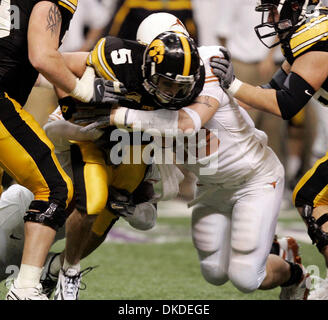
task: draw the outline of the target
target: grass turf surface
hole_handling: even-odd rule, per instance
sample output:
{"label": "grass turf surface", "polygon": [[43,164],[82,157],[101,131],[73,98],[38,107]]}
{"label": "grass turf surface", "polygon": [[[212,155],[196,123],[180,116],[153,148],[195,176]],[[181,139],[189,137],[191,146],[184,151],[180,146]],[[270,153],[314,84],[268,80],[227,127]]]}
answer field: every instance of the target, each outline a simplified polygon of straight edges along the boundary
{"label": "grass turf surface", "polygon": [[[151,231],[133,233],[138,242],[121,242],[119,236],[103,244],[87,258],[82,261],[82,268],[99,265],[82,279],[87,286],[87,290],[80,290],[80,300],[231,300],[277,300],[281,288],[265,291],[258,290],[250,294],[244,294],[240,292],[229,282],[222,286],[218,287],[208,284],[203,278],[200,272],[197,254],[191,242],[190,231],[190,217],[170,217],[158,218],[158,225]],[[322,256],[318,253],[316,248],[310,244],[300,243],[303,262],[305,266],[314,265],[318,266],[323,277],[325,268]],[[131,228],[122,220],[111,231],[118,233],[131,232]],[[54,251],[59,251],[64,245],[64,240],[54,245]],[[2,281],[0,291],[0,299],[4,298],[6,289]],[[140,241],[139,235],[148,236]]]}

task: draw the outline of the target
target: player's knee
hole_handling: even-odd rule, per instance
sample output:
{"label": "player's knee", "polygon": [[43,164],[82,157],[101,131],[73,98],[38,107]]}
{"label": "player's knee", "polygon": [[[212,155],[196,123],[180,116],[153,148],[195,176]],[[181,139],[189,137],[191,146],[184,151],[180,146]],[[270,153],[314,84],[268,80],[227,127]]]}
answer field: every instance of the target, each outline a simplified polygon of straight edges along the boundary
{"label": "player's knee", "polygon": [[222,285],[228,281],[228,276],[226,272],[222,269],[220,265],[214,262],[206,261],[201,261],[200,265],[201,267],[201,271],[203,276],[206,281],[213,285],[219,286]]}
{"label": "player's knee", "polygon": [[256,266],[256,265],[249,263],[245,263],[238,261],[231,261],[229,266],[228,275],[229,279],[237,289],[244,293],[249,293],[254,291],[258,289],[263,279],[263,277]]}
{"label": "player's knee", "polygon": [[50,227],[56,231],[63,226],[65,222],[67,217],[67,213],[64,207],[55,202],[49,202],[37,200],[33,200],[30,205],[28,210],[24,216],[24,222],[31,222],[40,223]]}
{"label": "player's knee", "polygon": [[199,251],[200,265],[201,271],[203,276],[205,280],[211,284],[218,286],[223,284],[228,281],[228,276],[227,271],[223,262],[224,261],[220,261],[219,256],[219,252],[209,253],[207,253]]}

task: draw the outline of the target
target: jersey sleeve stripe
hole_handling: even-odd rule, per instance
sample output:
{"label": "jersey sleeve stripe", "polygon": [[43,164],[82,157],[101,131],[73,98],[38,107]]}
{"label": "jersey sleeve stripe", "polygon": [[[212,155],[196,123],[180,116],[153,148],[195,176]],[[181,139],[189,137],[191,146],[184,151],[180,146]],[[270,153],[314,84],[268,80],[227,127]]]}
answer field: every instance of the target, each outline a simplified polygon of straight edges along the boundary
{"label": "jersey sleeve stripe", "polygon": [[76,10],[77,6],[77,1],[75,1],[76,4],[74,5],[71,1],[67,0],[61,0],[57,2],[59,3],[57,4],[59,4],[69,10],[73,15]]}
{"label": "jersey sleeve stripe", "polygon": [[100,76],[108,80],[116,80],[115,74],[109,66],[107,62],[106,63],[104,62],[105,56],[104,51],[105,53],[105,38],[101,38],[96,45],[89,55],[87,62],[88,65],[94,67],[95,70],[98,76]]}
{"label": "jersey sleeve stripe", "polygon": [[206,80],[205,83],[207,84],[208,83],[215,82],[219,82],[218,79],[215,79],[211,80]]}
{"label": "jersey sleeve stripe", "polygon": [[290,47],[295,57],[319,41],[323,41],[327,40],[328,32],[328,17],[324,17],[316,20],[311,23],[305,27],[299,30],[292,38],[290,42]]}
{"label": "jersey sleeve stripe", "polygon": [[109,80],[118,80],[115,75],[115,74],[110,66],[108,65],[105,54],[105,45],[106,39],[103,39],[103,40],[100,47],[98,49],[98,54],[99,60],[103,69],[105,70],[110,79],[106,79]]}
{"label": "jersey sleeve stripe", "polygon": [[303,43],[297,47],[292,50],[293,53],[295,57],[312,46],[313,45],[320,41],[324,41],[328,40],[328,32],[325,33],[307,41]]}

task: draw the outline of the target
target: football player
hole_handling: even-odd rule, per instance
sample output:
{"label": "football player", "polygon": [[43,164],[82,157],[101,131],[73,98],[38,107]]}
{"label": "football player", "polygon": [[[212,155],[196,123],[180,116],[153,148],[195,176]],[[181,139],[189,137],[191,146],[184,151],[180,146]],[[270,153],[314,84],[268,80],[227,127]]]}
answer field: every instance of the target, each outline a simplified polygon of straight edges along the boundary
{"label": "football player", "polygon": [[[274,114],[288,120],[300,111],[307,103],[311,103],[311,98],[316,100],[324,106],[328,106],[328,8],[323,6],[320,0],[263,0],[256,6],[255,11],[262,12],[262,23],[254,28],[262,43],[266,44],[265,40],[271,36],[278,35],[276,45],[280,44],[284,55],[286,59],[281,68],[273,77],[270,83],[261,87],[254,87],[237,79],[234,75],[229,53],[224,50],[224,59],[213,58],[211,64],[214,74],[218,76],[221,84],[230,95],[257,109]],[[293,192],[293,201],[307,226],[309,236],[318,249],[323,255],[328,269],[328,194],[327,189],[328,153],[314,164],[312,168],[300,179]]]}
{"label": "football player", "polygon": [[6,299],[20,300],[29,299],[42,299],[46,298],[41,292],[40,278],[42,267],[51,244],[58,228],[64,223],[67,214],[65,211],[72,197],[72,184],[69,178],[62,170],[54,154],[52,145],[38,124],[29,113],[22,109],[40,71],[51,81],[70,92],[74,89],[76,77],[66,68],[60,55],[57,50],[59,43],[67,29],[76,7],[77,1],[49,1],[15,0],[0,2],[0,9],[1,18],[0,27],[0,105],[1,135],[0,139],[1,159],[1,166],[17,181],[32,191],[35,197],[25,214],[25,242],[20,271],[17,278],[7,294]]}
{"label": "football player", "polygon": [[[6,279],[10,273],[12,278],[17,277],[18,266],[23,251],[24,241],[24,226],[23,217],[34,197],[33,193],[24,187],[18,184],[12,185],[1,194],[0,201],[0,240],[0,281]],[[63,119],[60,114],[60,110],[56,109],[49,117],[48,123],[44,127],[45,132],[55,147],[55,153],[62,167],[68,175],[72,178],[72,172],[70,150],[71,143],[66,139],[83,140],[94,140],[98,135],[97,129],[94,132],[82,133],[77,130],[82,128],[71,124]],[[121,202],[117,201],[118,206],[129,203],[130,206],[129,211],[123,217],[132,227],[141,230],[147,230],[153,227],[157,216],[156,209],[153,203],[145,202],[151,198],[151,193],[146,199],[145,190],[145,184],[148,181],[159,181],[159,176],[153,168],[148,173],[146,178],[133,195],[133,202],[120,198]],[[57,282],[58,274],[62,264],[59,255],[51,252],[49,254],[41,276],[41,281],[44,293],[50,296]],[[107,220],[109,218],[104,214],[101,219],[101,224],[98,222],[92,230],[91,236],[94,243],[89,244],[93,249],[99,245],[99,226],[107,230],[101,234],[102,241],[111,229]],[[59,228],[54,240],[54,242],[65,238],[65,226]],[[90,253],[90,249],[82,253],[82,259]]]}
{"label": "football player", "polygon": [[[123,40],[109,36],[101,39],[91,53],[66,54],[66,62],[76,74],[80,74],[95,70],[98,76],[113,81],[113,88],[112,99],[116,95],[122,95],[118,99],[121,104],[134,108],[143,109],[169,108],[174,110],[190,103],[201,90],[204,82],[204,69],[201,65],[197,49],[193,41],[181,33],[167,33],[157,41],[164,44],[160,48],[147,51],[147,60],[156,55],[162,60],[163,68],[169,68],[173,72],[171,76],[177,78],[174,82],[174,94],[165,87],[171,84],[171,78],[153,78],[152,70],[147,67],[143,69],[146,46],[135,41]],[[60,271],[55,299],[77,299],[80,277],[80,260],[83,252],[89,244],[87,235],[91,231],[98,236],[99,244],[103,241],[106,232],[115,222],[119,216],[125,214],[118,204],[117,195],[130,198],[140,185],[149,169],[149,165],[142,161],[138,163],[138,159],[129,164],[113,165],[109,156],[112,148],[118,142],[109,141],[113,131],[118,129],[114,126],[108,127],[109,123],[110,108],[107,108],[107,126],[95,143],[89,141],[75,142],[71,147],[71,154],[75,194],[75,209],[66,222],[66,242],[65,257],[62,270]],[[73,119],[76,123],[83,124],[94,120],[101,110],[98,106],[94,107],[87,107],[78,103],[69,98],[60,99],[61,109],[66,120],[73,113]],[[136,142],[134,133],[128,135],[129,145]],[[142,149],[149,143],[149,139],[140,139]],[[159,90],[152,81],[161,82],[163,90]],[[67,282],[74,284],[74,290],[67,290]],[[128,94],[124,95],[119,83],[123,83]],[[161,54],[164,49],[169,50],[164,59]],[[90,119],[92,112],[96,113]],[[141,193],[146,193],[144,187]],[[133,145],[130,152],[133,153]],[[81,62],[79,66],[77,61]]]}
{"label": "football player", "polygon": [[[112,111],[111,123],[121,127],[147,130],[156,128],[159,134],[168,134],[168,127],[177,139],[175,145],[181,144],[186,153],[192,152],[192,144],[185,145],[185,139],[179,139],[179,130],[196,137],[197,151],[193,154],[195,163],[185,162],[184,153],[176,156],[183,166],[197,175],[198,179],[197,198],[189,205],[195,205],[192,215],[192,233],[194,244],[198,252],[202,273],[207,282],[220,286],[229,280],[241,291],[247,293],[259,289],[267,290],[281,285],[280,299],[306,299],[309,291],[309,275],[300,263],[297,246],[293,240],[285,248],[292,252],[287,261],[270,253],[284,186],[284,169],[273,151],[267,147],[267,138],[264,133],[256,129],[248,114],[222,90],[209,65],[211,56],[220,55],[220,47],[199,47],[200,56],[205,66],[206,74],[205,83],[202,91],[192,104],[177,111],[169,110],[142,111],[121,107]],[[154,54],[154,59],[145,60],[155,79],[167,75]],[[151,36],[152,27],[148,25],[147,32],[151,40],[148,51],[158,46],[158,37]],[[160,92],[161,82],[155,82],[153,87]]]}

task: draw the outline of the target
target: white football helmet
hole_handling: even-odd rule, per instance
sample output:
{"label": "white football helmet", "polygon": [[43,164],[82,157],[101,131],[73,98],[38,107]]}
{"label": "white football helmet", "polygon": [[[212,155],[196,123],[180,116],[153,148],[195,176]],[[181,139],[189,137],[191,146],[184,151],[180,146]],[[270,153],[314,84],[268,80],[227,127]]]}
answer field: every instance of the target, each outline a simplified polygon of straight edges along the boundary
{"label": "white football helmet", "polygon": [[189,36],[189,34],[184,25],[177,17],[172,14],[164,12],[160,12],[158,13],[154,13],[150,15],[143,20],[139,26],[137,31],[136,40],[142,44],[149,45],[154,38],[161,33],[168,31],[177,31]]}

